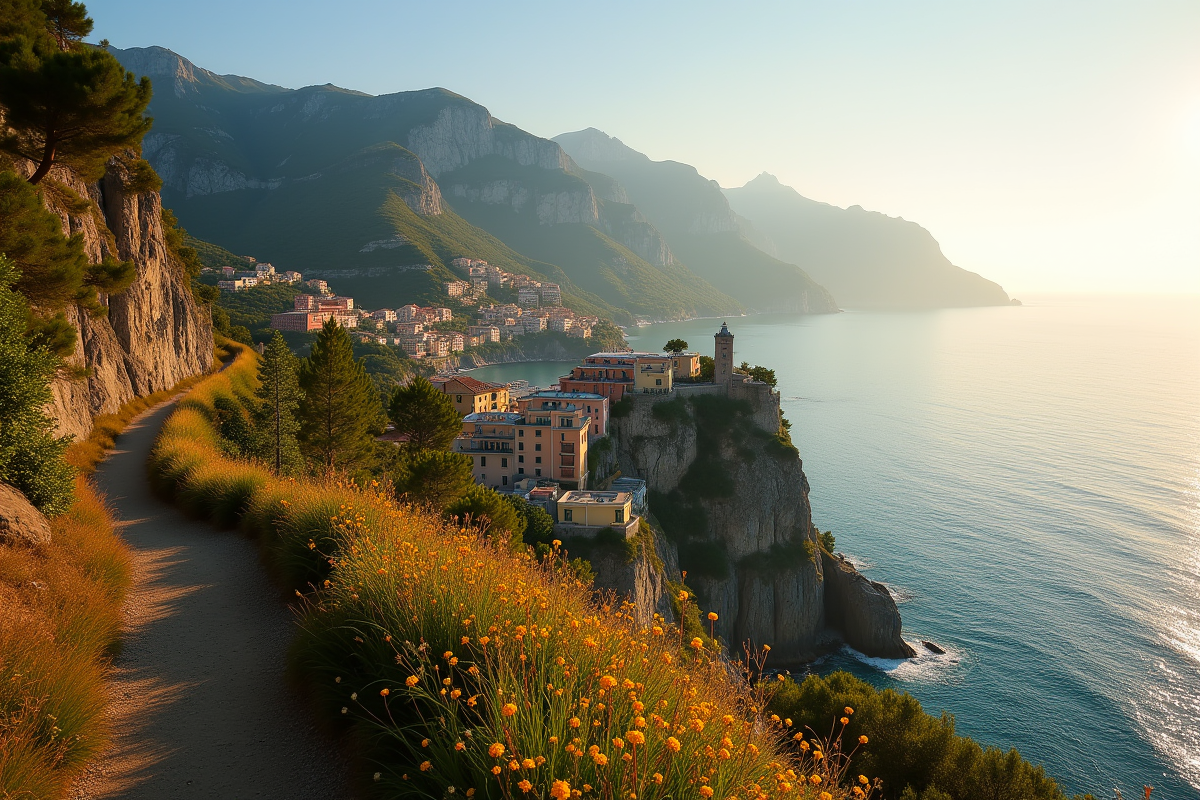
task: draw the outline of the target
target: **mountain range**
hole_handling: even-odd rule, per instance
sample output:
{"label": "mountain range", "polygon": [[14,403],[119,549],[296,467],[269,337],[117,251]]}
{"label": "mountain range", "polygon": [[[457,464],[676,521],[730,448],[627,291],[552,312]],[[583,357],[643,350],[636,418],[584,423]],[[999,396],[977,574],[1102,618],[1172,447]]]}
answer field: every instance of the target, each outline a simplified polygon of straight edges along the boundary
{"label": "mountain range", "polygon": [[[156,89],[149,110],[155,121],[142,152],[163,179],[162,197],[192,235],[228,249],[335,282],[339,291],[361,297],[367,306],[434,301],[443,281],[463,276],[450,265],[456,256],[482,258],[505,269],[561,284],[565,303],[583,313],[597,313],[621,322],[776,311],[827,314],[848,303],[827,286],[857,284],[838,280],[838,270],[863,263],[861,241],[871,240],[886,251],[889,238],[859,233],[852,222],[806,249],[787,234],[797,210],[786,202],[751,202],[753,183],[728,195],[687,164],[653,161],[594,128],[546,140],[493,117],[486,108],[443,88],[374,96],[329,85],[288,89],[239,76],[217,75],[162,47],[109,49],[134,74],[150,76]],[[889,261],[895,284],[917,297],[928,290],[904,285],[912,264],[924,264],[918,252]],[[868,227],[886,216],[863,214]],[[978,305],[938,300],[924,305]]]}

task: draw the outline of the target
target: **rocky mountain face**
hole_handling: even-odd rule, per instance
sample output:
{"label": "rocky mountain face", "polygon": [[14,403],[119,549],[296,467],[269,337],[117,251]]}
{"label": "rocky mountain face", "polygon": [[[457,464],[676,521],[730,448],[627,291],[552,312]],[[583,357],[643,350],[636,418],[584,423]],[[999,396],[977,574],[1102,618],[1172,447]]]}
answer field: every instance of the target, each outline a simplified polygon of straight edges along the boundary
{"label": "rocky mountain face", "polygon": [[[717,632],[738,654],[743,642],[771,645],[773,663],[787,665],[809,661],[840,639],[871,656],[895,658],[913,655],[901,636],[900,613],[886,588],[863,578],[846,562],[826,557],[820,549],[808,499],[808,483],[795,450],[772,449],[770,442],[779,425],[778,395],[763,384],[750,384],[729,399],[712,387],[678,390],[673,401],[650,395],[631,395],[628,412],[611,420],[612,446],[594,470],[599,475],[621,474],[646,479],[651,493],[651,510],[667,533],[658,543],[658,553],[675,581],[680,569],[688,571],[686,582],[698,591],[704,609],[718,612]],[[661,603],[652,579],[636,583],[636,569],[621,577],[621,588],[645,603]],[[731,411],[742,420],[741,434],[714,436],[714,419]]]}
{"label": "rocky mountain face", "polygon": [[[108,307],[107,316],[96,316],[79,307],[68,309],[68,317],[78,330],[78,343],[69,364],[87,371],[85,379],[59,379],[54,385],[54,415],[59,422],[59,432],[82,438],[90,432],[95,415],[115,412],[123,403],[167,388],[210,367],[213,356],[213,334],[209,312],[199,307],[191,293],[189,279],[168,251],[163,234],[161,200],[157,192],[134,193],[126,189],[131,183],[123,165],[114,160],[99,183],[86,184],[70,171],[56,166],[45,180],[59,183],[91,202],[85,212],[67,205],[58,193],[45,191],[46,206],[61,218],[65,235],[82,233],[88,258],[97,264],[107,255],[136,263],[137,280],[123,293],[103,299]],[[32,171],[32,164],[17,165],[26,175]]]}
{"label": "rocky mountain face", "polygon": [[[271,199],[301,183],[327,180],[332,166],[384,145],[403,147],[417,159],[429,180],[422,195],[404,194],[403,199],[419,216],[432,217],[449,206],[480,234],[484,231],[530,259],[561,269],[578,292],[633,314],[668,318],[743,311],[743,305],[679,263],[653,225],[630,204],[622,189],[607,177],[591,182],[559,145],[496,119],[482,106],[442,88],[373,96],[328,85],[289,90],[236,76],[214,74],[161,47],[111,51],[129,69],[173,88],[155,95],[149,110],[157,123],[143,150],[164,180],[164,196],[186,227],[204,239],[268,259],[280,232],[263,223],[283,212],[259,213],[262,206],[295,208],[296,202]],[[343,263],[358,259],[356,252],[331,252],[329,248],[301,248],[302,260],[288,265],[306,272],[328,266],[316,263],[319,252]],[[445,222],[443,228],[454,229],[450,248],[467,242],[462,224]],[[239,220],[258,213],[258,225],[233,238]],[[402,255],[431,264],[429,251],[392,254],[397,265]],[[465,247],[454,255],[488,257]],[[431,182],[439,187],[440,202],[432,202]],[[330,226],[366,225],[330,220]]]}
{"label": "rocky mountain face", "polygon": [[748,219],[766,244],[782,259],[799,265],[832,291],[844,307],[859,309],[910,309],[996,305],[1009,304],[1009,297],[998,284],[951,264],[930,232],[913,222],[862,209],[859,205],[845,209],[808,199],[765,172],[742,187],[723,191],[734,211]]}
{"label": "rocky mountain face", "polygon": [[600,175],[615,179],[623,193],[662,237],[671,254],[714,286],[731,295],[753,310],[825,313],[838,310],[834,296],[798,266],[776,258],[756,245],[760,238],[749,223],[733,211],[716,182],[703,178],[693,166],[671,161],[655,161],[595,128],[562,134],[554,138],[585,171],[584,176]]}

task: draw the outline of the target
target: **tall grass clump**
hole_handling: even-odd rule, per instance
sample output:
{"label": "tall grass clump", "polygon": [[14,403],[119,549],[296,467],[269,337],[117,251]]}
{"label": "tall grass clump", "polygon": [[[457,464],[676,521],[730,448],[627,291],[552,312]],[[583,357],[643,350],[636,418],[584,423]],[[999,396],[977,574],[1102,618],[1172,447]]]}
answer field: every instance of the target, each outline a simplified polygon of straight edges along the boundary
{"label": "tall grass clump", "polygon": [[[384,487],[327,479],[282,478],[254,461],[232,457],[213,428],[215,398],[243,393],[253,385],[254,354],[242,348],[229,368],[199,385],[165,424],[150,461],[160,487],[194,512],[228,522],[230,513],[261,542],[266,559],[280,581],[296,593],[300,624],[290,661],[325,717],[355,741],[361,775],[372,795],[524,799],[715,797],[719,800],[870,797],[878,788],[867,780],[849,779],[838,743],[810,736],[765,710],[772,686],[746,681],[715,647],[667,622],[639,627],[632,608],[596,594],[567,566],[558,542],[545,560],[490,540],[473,527],[449,525],[432,511],[398,503]],[[758,673],[769,647],[756,654]]]}
{"label": "tall grass clump", "polygon": [[85,479],[77,479],[74,502],[66,512],[51,520],[52,543],[41,548],[15,544],[0,545],[0,797],[60,797],[107,741],[103,674],[120,632],[120,607],[129,584],[129,556],[116,534],[110,514]]}

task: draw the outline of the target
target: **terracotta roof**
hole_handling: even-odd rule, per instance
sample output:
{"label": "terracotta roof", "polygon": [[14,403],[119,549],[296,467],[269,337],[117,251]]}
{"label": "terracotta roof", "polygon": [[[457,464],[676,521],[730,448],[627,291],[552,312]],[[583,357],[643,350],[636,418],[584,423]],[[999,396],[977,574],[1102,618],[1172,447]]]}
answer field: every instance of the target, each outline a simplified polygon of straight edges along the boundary
{"label": "terracotta roof", "polygon": [[505,389],[507,385],[484,382],[469,376],[457,376],[441,382],[441,387],[443,392],[450,393],[448,387],[454,384],[460,385],[464,393],[479,394]]}

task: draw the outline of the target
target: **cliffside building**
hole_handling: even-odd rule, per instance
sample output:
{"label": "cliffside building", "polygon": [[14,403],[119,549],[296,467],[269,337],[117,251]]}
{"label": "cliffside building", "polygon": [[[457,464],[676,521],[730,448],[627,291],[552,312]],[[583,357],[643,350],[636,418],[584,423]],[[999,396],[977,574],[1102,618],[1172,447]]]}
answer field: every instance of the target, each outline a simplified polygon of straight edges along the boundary
{"label": "cliffside building", "polygon": [[517,400],[518,411],[523,412],[557,410],[570,403],[582,410],[591,420],[589,434],[589,438],[598,438],[607,434],[609,413],[609,401],[606,396],[594,393],[555,391],[548,390],[532,393]]}
{"label": "cliffside building", "polygon": [[475,482],[500,491],[513,491],[516,481],[528,478],[547,478],[571,486],[586,486],[586,466],[590,418],[574,404],[568,403],[556,409],[530,409],[524,413],[487,411],[468,414],[463,419],[463,433],[453,442],[453,451],[472,457]]}
{"label": "cliffside building", "polygon": [[583,392],[603,395],[614,403],[620,401],[626,393],[653,394],[669,394],[673,387],[671,358],[662,354],[642,352],[611,352],[594,354],[586,357],[582,365],[574,368],[571,374],[560,379],[559,384],[564,392]]}
{"label": "cliffside building", "polygon": [[714,383],[727,387],[732,387],[734,373],[733,369],[734,335],[729,331],[727,324],[723,322],[721,328],[715,335],[715,350]]}
{"label": "cliffside building", "polygon": [[629,492],[606,491],[587,491],[578,490],[568,492],[558,499],[555,532],[562,536],[594,535],[607,528],[619,531],[627,540],[637,535],[640,519],[632,512],[632,496]]}

